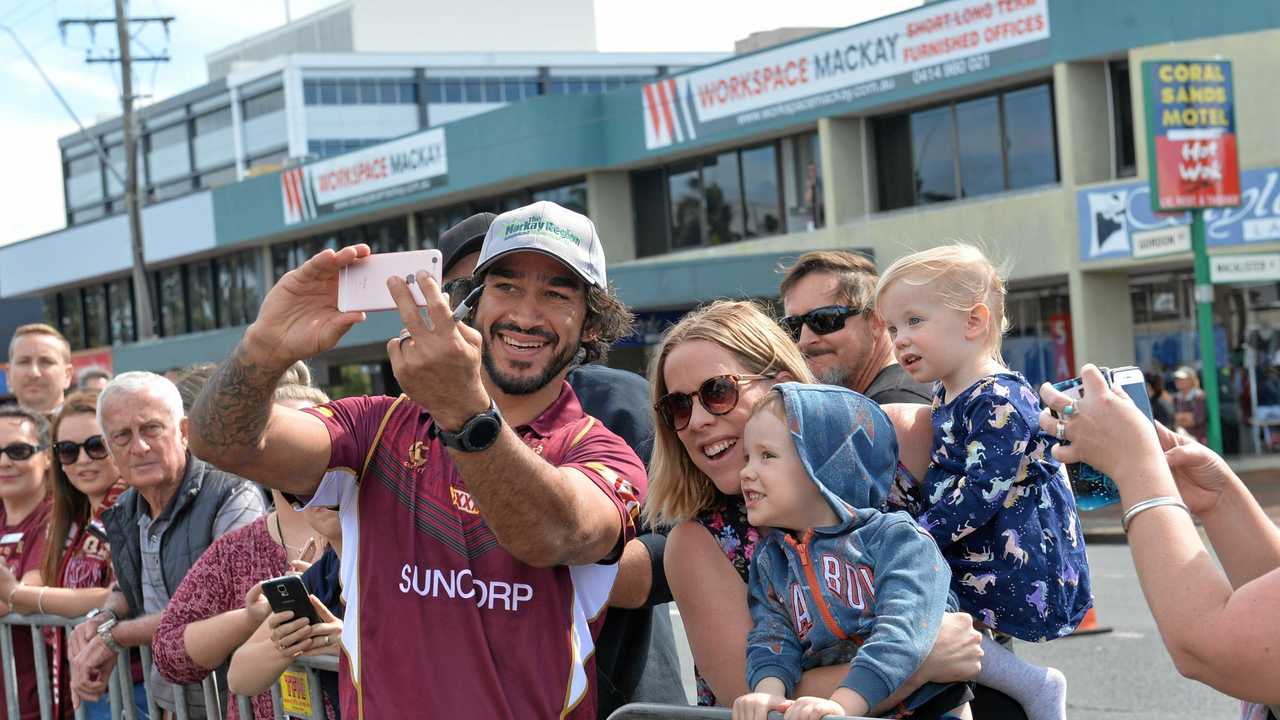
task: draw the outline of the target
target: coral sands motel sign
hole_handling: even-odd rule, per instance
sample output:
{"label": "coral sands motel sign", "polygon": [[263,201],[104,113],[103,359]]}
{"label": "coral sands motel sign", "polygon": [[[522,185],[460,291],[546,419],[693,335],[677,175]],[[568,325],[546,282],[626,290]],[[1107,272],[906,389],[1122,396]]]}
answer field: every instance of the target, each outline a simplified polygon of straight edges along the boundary
{"label": "coral sands motel sign", "polygon": [[1154,159],[1154,171],[1150,173],[1153,208],[1160,211],[1239,206],[1241,202],[1240,175],[1232,92],[1231,64],[1227,61],[1168,60],[1143,63],[1150,158]]}

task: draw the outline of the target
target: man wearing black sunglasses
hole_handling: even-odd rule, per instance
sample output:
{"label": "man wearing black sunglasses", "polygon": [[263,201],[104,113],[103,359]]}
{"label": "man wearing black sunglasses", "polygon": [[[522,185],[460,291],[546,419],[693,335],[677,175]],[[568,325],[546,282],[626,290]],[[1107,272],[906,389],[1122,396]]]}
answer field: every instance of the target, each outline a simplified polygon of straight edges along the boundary
{"label": "man wearing black sunglasses", "polygon": [[782,321],[783,326],[797,343],[811,370],[820,382],[843,386],[863,394],[880,404],[895,403],[930,404],[930,387],[912,380],[896,361],[885,324],[871,309],[878,274],[873,263],[860,254],[844,251],[813,251],[803,255],[787,271],[780,288],[786,315]]}

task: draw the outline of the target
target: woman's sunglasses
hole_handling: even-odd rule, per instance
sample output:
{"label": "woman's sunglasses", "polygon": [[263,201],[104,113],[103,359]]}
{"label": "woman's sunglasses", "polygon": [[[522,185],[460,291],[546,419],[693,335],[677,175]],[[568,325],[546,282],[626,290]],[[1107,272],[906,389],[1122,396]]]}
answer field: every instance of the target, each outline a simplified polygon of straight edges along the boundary
{"label": "woman's sunglasses", "polygon": [[60,441],[54,444],[53,448],[60,463],[64,465],[71,465],[77,463],[82,448],[91,460],[100,460],[108,457],[109,451],[103,436],[99,434],[90,437],[79,443],[68,441]]}
{"label": "woman's sunglasses", "polygon": [[655,409],[669,428],[677,432],[684,430],[690,422],[693,406],[693,400],[695,395],[709,414],[718,416],[726,414],[735,408],[739,400],[739,387],[742,383],[776,377],[772,374],[727,374],[710,378],[703,382],[695,393],[691,394],[675,392],[663,396],[655,405]]}
{"label": "woman's sunglasses", "polygon": [[7,454],[13,461],[24,461],[29,459],[37,452],[44,450],[44,446],[37,446],[26,443],[15,443],[4,447],[0,447],[0,456]]}
{"label": "woman's sunglasses", "polygon": [[844,327],[848,317],[860,314],[861,310],[853,307],[840,305],[832,305],[817,308],[803,314],[786,316],[780,320],[781,326],[785,329],[795,342],[799,342],[802,328],[807,325],[816,335],[825,335],[838,331]]}

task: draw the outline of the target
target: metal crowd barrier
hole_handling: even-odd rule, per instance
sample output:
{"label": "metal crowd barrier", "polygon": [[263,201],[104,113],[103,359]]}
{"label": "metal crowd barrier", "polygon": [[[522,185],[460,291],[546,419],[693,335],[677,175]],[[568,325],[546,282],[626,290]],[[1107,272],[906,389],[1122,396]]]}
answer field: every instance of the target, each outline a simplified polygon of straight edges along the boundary
{"label": "metal crowd barrier", "polygon": [[[727,708],[667,705],[646,703],[632,703],[618,708],[609,716],[607,720],[730,720],[733,712]],[[823,720],[871,720],[868,718],[851,718],[827,715]],[[783,714],[778,712],[770,712],[768,716],[769,720],[783,720]]]}
{"label": "metal crowd barrier", "polygon": [[[8,717],[0,720],[20,720],[21,712],[17,697],[17,669],[14,657],[13,626],[28,626],[31,633],[36,674],[38,701],[41,720],[53,720],[49,657],[43,634],[44,627],[59,627],[68,645],[73,628],[82,622],[84,618],[69,618],[53,615],[26,615],[11,613],[0,616],[0,655],[3,659],[3,682]],[[130,649],[122,649],[108,683],[108,696],[113,720],[138,720],[134,700]],[[320,689],[318,672],[338,672],[338,659],[332,656],[300,657],[288,670],[305,674],[311,700],[308,720],[326,720],[323,694]],[[188,720],[191,713],[187,703],[187,691],[199,687],[203,695],[206,717],[210,720],[224,720],[220,692],[212,672],[198,685],[178,686],[183,692],[175,700],[175,716],[177,720]],[[158,720],[163,716],[151,688],[152,655],[149,647],[142,646],[140,650],[149,717]],[[252,697],[230,694],[228,700],[236,705],[238,713],[243,720],[253,720]],[[275,720],[285,720],[286,716],[279,681],[270,690]],[[74,713],[75,720],[84,720],[87,710],[81,705]]]}

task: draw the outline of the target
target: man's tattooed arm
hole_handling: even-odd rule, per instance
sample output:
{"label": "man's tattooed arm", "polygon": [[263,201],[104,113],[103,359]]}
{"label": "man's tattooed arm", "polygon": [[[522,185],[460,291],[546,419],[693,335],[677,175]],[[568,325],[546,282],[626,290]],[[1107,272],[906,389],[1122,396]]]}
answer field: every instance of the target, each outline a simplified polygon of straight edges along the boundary
{"label": "man's tattooed arm", "polygon": [[242,343],[218,369],[200,394],[190,414],[190,449],[196,456],[222,469],[282,491],[304,495],[314,492],[327,467],[331,452],[329,432],[318,417],[273,404],[273,394],[278,381],[289,365],[265,360]]}
{"label": "man's tattooed arm", "polygon": [[198,457],[217,463],[223,460],[234,462],[235,458],[254,453],[260,446],[271,414],[273,393],[283,371],[264,367],[253,360],[242,346],[238,345],[233,352],[218,368],[200,393],[190,415],[192,445]]}

